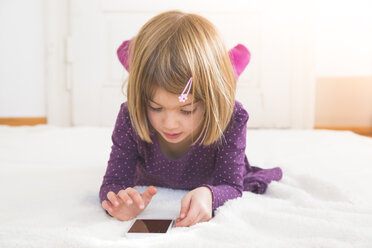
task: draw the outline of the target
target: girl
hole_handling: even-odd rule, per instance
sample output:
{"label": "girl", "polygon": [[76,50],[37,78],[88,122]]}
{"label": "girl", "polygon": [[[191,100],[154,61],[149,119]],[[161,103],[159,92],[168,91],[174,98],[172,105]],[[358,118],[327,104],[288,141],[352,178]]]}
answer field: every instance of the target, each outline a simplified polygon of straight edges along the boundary
{"label": "girl", "polygon": [[[154,186],[191,190],[182,198],[180,214],[176,221],[176,226],[191,226],[197,223],[210,220],[214,215],[216,209],[230,199],[241,197],[244,190],[260,194],[264,193],[269,183],[282,178],[281,168],[263,169],[250,165],[245,154],[248,114],[240,102],[235,100],[236,80],[249,61],[250,56],[249,51],[240,44],[228,53],[216,28],[207,20],[199,15],[167,10],[149,20],[132,40],[124,42],[118,49],[119,60],[129,72],[127,91],[127,100],[121,106],[112,135],[112,149],[107,168],[99,194],[102,206],[110,215],[120,220],[129,220],[134,218],[145,209],[157,191]],[[150,185],[142,195],[132,187],[136,185]]]}

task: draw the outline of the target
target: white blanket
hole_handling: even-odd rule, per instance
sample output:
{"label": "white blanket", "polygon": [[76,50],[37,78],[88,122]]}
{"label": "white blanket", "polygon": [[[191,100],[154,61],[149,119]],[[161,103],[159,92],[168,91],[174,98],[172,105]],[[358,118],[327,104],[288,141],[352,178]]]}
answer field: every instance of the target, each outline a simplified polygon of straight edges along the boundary
{"label": "white blanket", "polygon": [[[216,211],[216,215],[212,220],[189,227],[173,229],[170,233],[153,238],[137,239],[128,239],[123,236],[132,221],[122,222],[106,215],[99,202],[98,193],[110,153],[112,128],[75,127],[65,128],[45,125],[30,127],[16,127],[0,126],[0,248],[21,247],[34,248],[51,247],[160,247],[262,247],[266,248],[281,247],[286,248],[327,247],[372,247],[372,196],[370,192],[372,185],[372,139],[346,131],[306,130],[247,130],[247,154],[250,164],[264,168],[281,167],[283,171],[283,180],[271,183],[266,193],[261,195],[245,191],[242,197],[227,202]],[[181,200],[186,191],[163,188],[158,188],[158,194],[139,217],[148,218],[178,218]],[[135,187],[142,192],[146,187]]]}

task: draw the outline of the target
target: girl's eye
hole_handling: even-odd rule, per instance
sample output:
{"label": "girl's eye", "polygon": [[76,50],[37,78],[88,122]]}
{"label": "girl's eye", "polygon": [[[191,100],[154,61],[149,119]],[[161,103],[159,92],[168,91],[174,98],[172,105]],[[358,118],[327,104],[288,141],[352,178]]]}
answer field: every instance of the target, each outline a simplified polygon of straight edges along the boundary
{"label": "girl's eye", "polygon": [[197,110],[195,109],[191,111],[181,110],[182,113],[186,115],[189,115],[195,112]]}
{"label": "girl's eye", "polygon": [[156,108],[149,106],[151,110],[156,111],[161,111],[161,108]]}
{"label": "girl's eye", "polygon": [[[182,113],[186,115],[189,115],[195,112],[197,110],[195,109],[191,111],[183,110],[181,110]],[[151,106],[148,107],[153,111],[159,112],[163,109],[161,108],[155,108]]]}
{"label": "girl's eye", "polygon": [[188,115],[189,115],[193,112],[191,111],[189,111],[181,110],[182,113]]}

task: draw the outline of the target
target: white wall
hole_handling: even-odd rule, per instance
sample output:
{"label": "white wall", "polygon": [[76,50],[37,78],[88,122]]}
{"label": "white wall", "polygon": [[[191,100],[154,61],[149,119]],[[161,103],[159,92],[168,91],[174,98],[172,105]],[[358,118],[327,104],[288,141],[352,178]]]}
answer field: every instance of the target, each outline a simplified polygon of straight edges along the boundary
{"label": "white wall", "polygon": [[0,117],[41,117],[45,116],[45,103],[44,66],[44,48],[43,25],[43,0],[0,0]]}
{"label": "white wall", "polygon": [[317,57],[316,64],[317,77],[334,76],[342,77],[347,76],[368,76],[372,75],[372,1],[368,0],[317,0],[317,8],[315,28],[315,36]]}
{"label": "white wall", "polygon": [[[37,117],[46,115],[44,75],[44,59],[43,0],[0,0],[0,117]],[[316,63],[317,76],[359,76],[372,75],[372,1],[366,0],[317,0],[317,11],[314,26],[317,58]]]}
{"label": "white wall", "polygon": [[372,0],[340,1],[331,0],[324,1],[318,0],[317,3],[316,44],[317,58],[316,63],[317,83],[316,90],[315,127],[339,127],[343,129],[352,129],[359,133],[372,133],[372,87]]}

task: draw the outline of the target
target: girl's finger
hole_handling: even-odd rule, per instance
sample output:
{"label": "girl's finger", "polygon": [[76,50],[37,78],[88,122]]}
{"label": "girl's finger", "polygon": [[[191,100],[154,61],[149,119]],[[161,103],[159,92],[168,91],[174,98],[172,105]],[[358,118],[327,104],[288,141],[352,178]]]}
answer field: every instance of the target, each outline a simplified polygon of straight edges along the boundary
{"label": "girl's finger", "polygon": [[145,195],[150,197],[154,196],[157,192],[157,191],[156,187],[152,186],[149,186],[142,195],[143,196]]}
{"label": "girl's finger", "polygon": [[107,194],[107,198],[109,199],[113,206],[119,206],[120,203],[115,193],[111,191]]}
{"label": "girl's finger", "polygon": [[110,203],[106,200],[105,199],[102,203],[102,207],[106,210],[110,212],[112,212],[113,208],[112,210],[112,204]]}
{"label": "girl's finger", "polygon": [[150,188],[149,186],[143,194],[141,194],[141,195],[145,203],[148,204],[152,198],[157,192],[157,190],[154,186],[150,186]]}
{"label": "girl's finger", "polygon": [[196,217],[196,216],[191,215],[190,212],[189,213],[186,217],[176,224],[176,227],[181,227],[190,226],[191,224],[192,223],[193,223]]}
{"label": "girl's finger", "polygon": [[203,214],[199,213],[199,214],[195,219],[190,225],[191,226],[192,226],[200,222],[203,222]]}
{"label": "girl's finger", "polygon": [[184,219],[188,214],[189,209],[191,204],[191,198],[190,194],[186,194],[182,199],[181,201],[180,218],[180,219]]}
{"label": "girl's finger", "polygon": [[131,188],[127,190],[128,195],[131,197],[140,209],[144,209],[144,202],[140,194],[136,189]]}
{"label": "girl's finger", "polygon": [[196,219],[200,212],[196,204],[191,201],[191,205],[186,217],[179,222],[176,226],[190,226]]}
{"label": "girl's finger", "polygon": [[134,202],[133,201],[132,199],[125,190],[120,190],[118,194],[118,198],[120,198],[125,204],[130,205]]}

